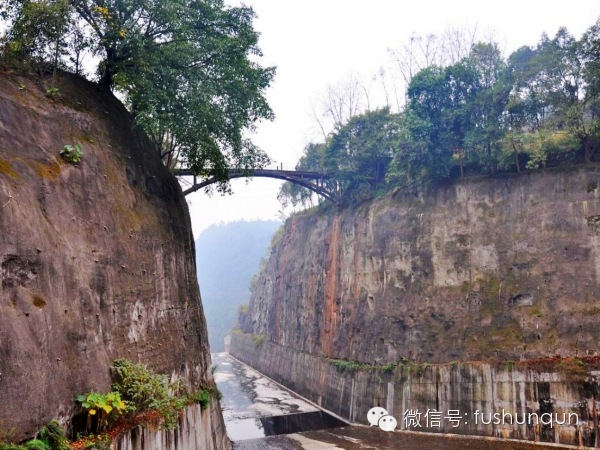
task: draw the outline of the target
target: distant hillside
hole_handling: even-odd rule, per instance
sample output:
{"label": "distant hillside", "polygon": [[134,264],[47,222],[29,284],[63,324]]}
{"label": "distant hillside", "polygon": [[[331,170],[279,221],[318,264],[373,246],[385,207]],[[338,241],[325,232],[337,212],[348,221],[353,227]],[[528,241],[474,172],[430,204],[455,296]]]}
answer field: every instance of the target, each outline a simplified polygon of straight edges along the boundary
{"label": "distant hillside", "polygon": [[203,231],[196,242],[197,270],[204,310],[208,326],[209,341],[212,352],[224,351],[223,340],[236,323],[239,306],[249,303],[249,288],[251,279],[257,271],[261,260],[265,255],[274,233],[281,224],[276,221],[240,221],[226,224],[214,225]]}

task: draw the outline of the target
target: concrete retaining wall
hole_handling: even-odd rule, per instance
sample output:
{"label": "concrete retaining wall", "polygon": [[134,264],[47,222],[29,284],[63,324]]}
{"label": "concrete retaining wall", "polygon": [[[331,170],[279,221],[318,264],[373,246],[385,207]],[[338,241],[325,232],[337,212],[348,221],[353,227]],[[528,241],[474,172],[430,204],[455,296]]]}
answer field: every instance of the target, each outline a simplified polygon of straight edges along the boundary
{"label": "concrete retaining wall", "polygon": [[[250,334],[234,334],[232,338],[231,355],[290,389],[351,422],[368,424],[367,413],[373,406],[382,406],[397,419],[399,428],[412,430],[501,437],[595,447],[598,433],[598,385],[596,379],[600,372],[576,370],[572,372],[558,365],[555,370],[521,369],[522,364],[456,363],[442,365],[408,364],[399,366],[387,373],[382,370],[359,370],[351,372],[342,372],[328,359],[267,342],[262,343]],[[418,420],[420,426],[408,426],[408,415]]]}
{"label": "concrete retaining wall", "polygon": [[199,449],[214,450],[229,450],[233,447],[227,437],[220,409],[213,404],[207,409],[202,411],[199,405],[193,405],[185,409],[179,421],[179,426],[175,431],[155,430],[149,428],[137,427],[119,437],[111,446],[111,450],[195,450]]}

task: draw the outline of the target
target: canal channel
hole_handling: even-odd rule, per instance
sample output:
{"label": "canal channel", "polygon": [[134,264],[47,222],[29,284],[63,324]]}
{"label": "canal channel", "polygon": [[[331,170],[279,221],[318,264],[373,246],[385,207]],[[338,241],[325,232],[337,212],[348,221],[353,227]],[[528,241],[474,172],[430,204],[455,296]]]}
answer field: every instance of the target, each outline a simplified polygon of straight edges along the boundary
{"label": "canal channel", "polygon": [[332,450],[336,449],[353,450],[373,449],[382,450],[419,450],[428,449],[451,450],[545,450],[574,447],[538,444],[520,441],[450,435],[418,433],[402,431],[386,432],[374,427],[347,424],[291,392],[225,353],[212,354],[213,364],[218,366],[215,375],[215,380],[222,395],[221,405],[228,435],[233,442],[235,450]]}

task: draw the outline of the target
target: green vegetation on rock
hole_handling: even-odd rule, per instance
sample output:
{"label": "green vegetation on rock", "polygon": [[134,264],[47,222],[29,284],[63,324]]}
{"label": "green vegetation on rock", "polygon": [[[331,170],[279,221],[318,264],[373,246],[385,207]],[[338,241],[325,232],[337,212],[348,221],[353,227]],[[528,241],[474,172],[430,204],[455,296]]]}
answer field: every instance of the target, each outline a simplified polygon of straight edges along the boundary
{"label": "green vegetation on rock", "polygon": [[[112,365],[113,379],[112,392],[106,394],[90,393],[78,396],[77,400],[88,417],[85,433],[92,433],[96,442],[96,434],[105,432],[118,423],[122,418],[131,419],[145,416],[158,418],[160,426],[168,431],[177,428],[181,410],[185,407],[192,404],[199,404],[202,410],[207,408],[213,398],[219,400],[221,396],[213,381],[192,391],[187,392],[180,380],[170,381],[167,375],[156,373],[143,364],[137,363],[124,359],[116,359]],[[96,417],[95,422],[90,419]]]}
{"label": "green vegetation on rock", "polygon": [[34,439],[30,439],[22,444],[18,444],[10,443],[11,438],[10,433],[6,434],[0,430],[0,450],[69,450],[71,447],[66,435],[64,428],[57,422],[59,421],[53,419],[44,426],[39,432]]}
{"label": "green vegetation on rock", "polygon": [[81,161],[82,153],[81,145],[79,143],[74,145],[65,145],[59,155],[67,162],[72,164],[76,164]]}
{"label": "green vegetation on rock", "polygon": [[[506,58],[502,57],[499,47],[495,42],[479,42],[472,45],[469,54],[460,60],[444,66],[432,65],[423,68],[411,78],[408,84],[406,105],[400,112],[392,113],[389,108],[370,110],[339,123],[323,142],[307,144],[296,169],[322,171],[334,177],[325,182],[338,187],[345,205],[376,197],[382,192],[402,188],[410,188],[433,181],[443,181],[467,175],[533,170],[575,162],[587,163],[598,160],[600,141],[600,23],[600,19],[578,40],[562,27],[553,38],[543,34],[535,47],[521,47]],[[312,194],[302,187],[288,183],[282,186],[279,196],[282,203],[311,205]]]}
{"label": "green vegetation on rock", "polygon": [[[23,0],[9,0],[0,3],[0,17],[8,26],[8,31],[0,39],[3,49],[0,53],[0,66],[43,73],[52,68],[56,80],[57,69],[69,70],[77,74],[83,74],[82,58],[86,54],[96,55],[98,63],[97,72],[100,86],[121,92],[138,126],[149,135],[167,166],[171,167],[179,161],[198,173],[210,170],[221,179],[220,189],[227,189],[228,169],[232,167],[249,169],[264,166],[269,158],[245,137],[246,131],[252,130],[257,121],[274,117],[263,94],[274,76],[274,69],[259,66],[258,34],[253,28],[254,11],[246,6],[227,6],[223,0],[178,1],[82,0],[31,1]],[[54,84],[47,92],[51,97],[59,93]]]}
{"label": "green vegetation on rock", "polygon": [[79,395],[77,399],[83,409],[91,416],[97,416],[99,422],[102,426],[106,426],[127,411],[133,409],[133,406],[121,400],[119,392],[112,392],[105,394],[90,392],[91,393]]}

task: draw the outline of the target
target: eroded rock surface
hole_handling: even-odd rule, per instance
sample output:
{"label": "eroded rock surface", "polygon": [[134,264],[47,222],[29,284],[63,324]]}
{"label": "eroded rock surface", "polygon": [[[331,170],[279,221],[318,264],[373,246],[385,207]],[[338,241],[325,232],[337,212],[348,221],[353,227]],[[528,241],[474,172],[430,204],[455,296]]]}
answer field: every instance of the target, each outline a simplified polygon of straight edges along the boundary
{"label": "eroded rock surface", "polygon": [[[67,420],[75,410],[75,395],[93,390],[105,392],[110,388],[109,366],[116,357],[147,363],[155,371],[183,377],[189,385],[197,385],[208,378],[209,356],[205,324],[195,272],[193,238],[186,204],[177,181],[167,172],[145,138],[134,131],[129,115],[119,101],[88,82],[63,73],[59,78],[60,95],[54,99],[45,97],[45,87],[30,80],[7,75],[0,76],[0,368],[0,419],[5,427],[15,427],[20,437],[30,436],[50,418]],[[83,152],[81,163],[72,166],[58,156],[65,145],[81,144]],[[215,442],[222,438],[223,430],[208,430]]]}
{"label": "eroded rock surface", "polygon": [[268,341],[308,354],[380,364],[402,360],[438,362],[492,358],[516,359],[555,355],[595,354],[598,349],[600,306],[600,236],[597,224],[600,211],[599,167],[595,166],[500,177],[465,180],[416,192],[402,192],[353,208],[326,214],[301,214],[288,220],[281,242],[275,247],[255,287],[248,314],[241,317],[242,332],[264,335]]}

